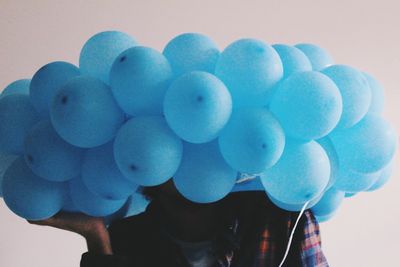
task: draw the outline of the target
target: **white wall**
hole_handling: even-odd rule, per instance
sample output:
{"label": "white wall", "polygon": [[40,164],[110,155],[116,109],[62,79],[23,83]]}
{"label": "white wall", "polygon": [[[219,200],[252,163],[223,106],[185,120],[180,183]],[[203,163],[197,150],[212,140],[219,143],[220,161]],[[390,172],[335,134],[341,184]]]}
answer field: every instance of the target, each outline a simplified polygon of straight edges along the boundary
{"label": "white wall", "polygon": [[[270,43],[283,43],[314,42],[329,50],[337,62],[352,65],[375,75],[386,88],[386,115],[400,131],[400,92],[399,88],[400,66],[400,5],[398,1],[347,0],[325,1],[306,0],[298,1],[279,0],[271,1],[218,1],[214,0],[192,1],[164,0],[128,1],[52,1],[48,0],[24,1],[0,0],[0,88],[17,79],[29,77],[42,65],[55,60],[64,60],[77,63],[80,48],[86,39],[96,32],[111,29],[124,31],[134,36],[143,44],[162,49],[168,40],[182,32],[201,32],[209,35],[223,48],[231,41],[244,37],[260,38]],[[326,255],[333,267],[360,266],[395,266],[398,261],[400,230],[399,226],[400,214],[400,168],[397,160],[395,172],[391,180],[384,189],[374,193],[360,195],[346,201],[335,218],[322,226],[322,236]],[[75,235],[47,228],[30,225],[10,212],[0,199],[0,266],[15,267],[78,266],[80,255],[85,249],[84,240]]]}

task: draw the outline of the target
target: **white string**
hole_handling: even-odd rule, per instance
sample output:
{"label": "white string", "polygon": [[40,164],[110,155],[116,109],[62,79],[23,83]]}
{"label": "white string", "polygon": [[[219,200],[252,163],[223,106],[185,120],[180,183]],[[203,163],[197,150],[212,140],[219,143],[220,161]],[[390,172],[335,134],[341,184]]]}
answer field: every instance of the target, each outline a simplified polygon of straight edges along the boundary
{"label": "white string", "polygon": [[290,235],[290,236],[286,250],[283,258],[280,264],[279,263],[279,267],[282,267],[288,255],[292,241],[294,234],[295,231],[298,223],[305,210],[308,205],[310,201],[309,201],[305,203],[300,212],[294,226]]}

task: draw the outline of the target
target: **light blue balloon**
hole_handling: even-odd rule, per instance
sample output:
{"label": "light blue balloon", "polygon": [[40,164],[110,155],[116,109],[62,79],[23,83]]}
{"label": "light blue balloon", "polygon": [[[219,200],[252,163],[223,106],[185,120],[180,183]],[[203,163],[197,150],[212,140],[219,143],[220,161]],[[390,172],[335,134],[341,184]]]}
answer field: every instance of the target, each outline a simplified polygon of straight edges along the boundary
{"label": "light blue balloon", "polygon": [[324,136],[326,137],[316,140],[321,146],[322,146],[330,160],[330,167],[331,171],[329,181],[327,186],[325,189],[325,191],[331,188],[335,183],[339,174],[339,161],[337,153],[333,144],[329,136]]}
{"label": "light blue balloon", "polygon": [[71,144],[80,147],[86,148],[95,147],[106,143],[113,139],[125,119],[123,112],[118,106],[113,97],[110,88],[105,84],[99,80],[88,76],[81,76],[71,80],[59,90],[54,99],[51,109],[51,120],[56,131],[62,138]]}
{"label": "light blue balloon", "polygon": [[333,213],[323,216],[315,216],[316,220],[317,218],[318,223],[323,223],[328,221],[332,219],[336,214],[336,212],[333,212]]}
{"label": "light blue balloon", "polygon": [[23,153],[23,144],[27,133],[40,119],[39,115],[31,104],[28,95],[18,94],[13,94],[0,98],[0,153],[13,154],[17,154],[19,155]]}
{"label": "light blue balloon", "polygon": [[25,160],[28,165],[35,174],[45,179],[56,182],[60,182],[69,180],[79,175],[81,170],[81,163],[83,159],[83,149],[71,145],[63,140],[55,131],[49,120],[45,120],[36,124],[26,136],[24,144],[24,154]]}
{"label": "light blue balloon", "polygon": [[111,199],[125,199],[131,195],[136,190],[138,186],[125,178],[119,169],[115,162],[113,150],[113,146],[114,142],[113,141],[101,146],[89,149],[86,153],[82,168],[82,180],[90,191],[104,198]]}
{"label": "light blue balloon", "polygon": [[144,116],[133,118],[123,125],[119,131],[114,142],[114,154],[117,165],[126,178],[139,185],[146,186],[153,186],[161,184],[167,181],[174,175],[180,164],[182,156],[182,141],[175,135],[161,116]]}
{"label": "light blue balloon", "polygon": [[206,143],[216,138],[229,119],[231,114],[232,106],[231,96],[228,90],[222,82],[215,76],[206,72],[195,71],[183,75],[172,83],[165,96],[164,103],[164,113],[167,123],[178,136],[187,142],[196,143]]}
{"label": "light blue balloon", "polygon": [[358,192],[346,192],[345,194],[345,198],[350,198],[358,194]]}
{"label": "light blue balloon", "polygon": [[325,136],[333,130],[339,121],[342,113],[342,99],[338,88],[333,81],[321,73],[315,72],[303,72],[294,74],[282,82],[276,90],[270,104],[270,110],[278,119],[284,129],[287,136],[300,140],[308,141]]}
{"label": "light blue balloon", "polygon": [[103,217],[111,214],[117,211],[123,206],[127,199],[120,199],[116,200],[103,198],[89,191],[79,176],[69,181],[70,196],[72,200],[74,205],[79,211],[91,216],[98,217]]}
{"label": "light blue balloon", "polygon": [[392,174],[394,165],[394,161],[392,161],[380,171],[380,174],[378,178],[375,183],[366,190],[366,191],[370,192],[375,191],[383,187],[389,180]]}
{"label": "light blue balloon", "polygon": [[30,99],[33,105],[40,115],[44,118],[49,118],[49,111],[54,97],[60,88],[67,83],[71,79],[80,75],[80,71],[75,65],[65,62],[58,61],[47,64],[38,70],[34,75],[30,84]]}
{"label": "light blue balloon", "polygon": [[221,54],[217,63],[215,73],[225,84],[231,93],[234,107],[245,106],[265,106],[269,93],[271,93],[273,87],[283,76],[283,67],[278,53],[269,45],[261,41],[253,39],[241,39],[229,45]]}
{"label": "light blue balloon", "polygon": [[134,38],[122,32],[116,31],[106,31],[98,33],[90,38],[85,44],[80,52],[79,65],[83,74],[95,77],[106,83],[109,83],[109,72],[114,61],[118,56],[121,53],[127,49],[138,45]]}
{"label": "light blue balloon", "polygon": [[338,154],[340,168],[352,170],[363,173],[371,173],[376,172],[385,167],[392,159],[397,148],[398,137],[395,131],[389,123],[376,114],[367,114],[364,119],[351,128],[335,131],[330,136],[332,141]]}
{"label": "light blue balloon", "polygon": [[301,50],[308,58],[311,63],[313,71],[319,71],[329,66],[334,64],[333,58],[331,56],[325,49],[314,44],[304,43],[299,44],[295,45],[295,47]]}
{"label": "light blue balloon", "polygon": [[343,112],[337,127],[339,129],[348,128],[354,125],[362,119],[368,111],[371,101],[371,90],[366,80],[361,72],[351,67],[343,65],[334,65],[320,71],[333,80],[339,89],[342,97],[343,105]]}
{"label": "light blue balloon", "polygon": [[2,182],[6,171],[9,167],[9,166],[19,157],[14,155],[4,154],[0,153],[0,197],[3,197],[2,188]]}
{"label": "light blue balloon", "polygon": [[43,220],[51,217],[60,211],[63,204],[64,196],[66,192],[64,183],[50,182],[35,175],[26,164],[22,156],[16,159],[4,174],[3,187],[4,200],[10,210],[19,216],[28,220]]}
{"label": "light blue balloon", "polygon": [[[306,202],[298,204],[290,204],[282,202],[274,198],[269,194],[267,192],[267,195],[271,202],[276,206],[284,210],[294,212],[298,212],[302,210]],[[320,194],[320,195],[313,199],[307,204],[306,209],[310,209],[311,208],[322,198],[323,194]]]}
{"label": "light blue balloon", "polygon": [[211,73],[214,73],[216,63],[220,53],[216,43],[207,36],[197,33],[184,33],[173,38],[166,46],[163,51],[163,53],[170,63],[175,77],[178,77],[186,72],[197,71],[203,71]]}
{"label": "light blue balloon", "polygon": [[21,94],[28,95],[29,93],[29,88],[31,80],[29,79],[22,79],[15,81],[10,84],[1,92],[0,97],[1,98],[8,95],[15,94]]}
{"label": "light blue balloon", "polygon": [[312,67],[311,63],[305,54],[299,49],[293,46],[282,44],[275,44],[271,46],[276,50],[279,55],[283,65],[283,77],[286,78],[293,74],[298,72],[311,71]]}
{"label": "light blue balloon", "polygon": [[172,79],[172,71],[169,63],[165,56],[152,48],[139,46],[124,51],[115,61],[110,72],[110,82],[113,94],[121,107],[125,112],[133,116],[146,115],[161,115],[163,111],[163,102],[166,91]]}
{"label": "light blue balloon", "polygon": [[340,168],[338,177],[334,185],[337,189],[348,192],[352,192],[354,193],[367,190],[369,188],[378,180],[380,175],[380,171],[375,172],[371,173],[362,173],[352,170],[344,168]]}
{"label": "light blue balloon", "polygon": [[184,143],[182,163],[173,178],[173,181],[177,189],[183,196],[191,201],[199,203],[209,203],[217,201],[223,198],[231,191],[235,184],[237,172],[228,165],[224,160],[219,150],[218,143],[216,140],[205,144],[198,144]]}
{"label": "light blue balloon", "polygon": [[338,209],[342,202],[345,196],[345,192],[338,190],[337,189],[333,187],[324,193],[323,197],[312,208],[314,215],[319,216],[326,216],[333,213]]}
{"label": "light blue balloon", "polygon": [[283,152],[285,144],[285,135],[282,128],[277,120],[269,111],[264,108],[242,108],[234,111],[227,125],[223,130],[218,140],[220,149],[223,156],[227,163],[234,169],[241,172],[253,174],[257,174],[274,165],[279,159]]}
{"label": "light blue balloon", "polygon": [[317,142],[313,141],[306,143],[302,143],[287,139],[283,154],[277,163],[272,167],[264,171],[261,176],[261,180],[267,192],[274,198],[281,202],[289,204],[301,204],[313,199],[320,195],[324,190],[329,182],[330,172],[330,164],[329,159],[325,151]]}
{"label": "light blue balloon", "polygon": [[371,89],[371,104],[370,104],[368,112],[381,114],[384,108],[384,89],[380,82],[374,78],[374,77],[369,74],[364,72],[363,75],[367,81],[370,89]]}
{"label": "light blue balloon", "polygon": [[246,180],[239,182],[241,178],[242,180],[243,178],[243,176],[249,176],[244,173],[238,173],[235,184],[231,192],[253,191],[265,191],[265,189],[261,182],[260,178],[259,176],[255,176],[254,178]]}

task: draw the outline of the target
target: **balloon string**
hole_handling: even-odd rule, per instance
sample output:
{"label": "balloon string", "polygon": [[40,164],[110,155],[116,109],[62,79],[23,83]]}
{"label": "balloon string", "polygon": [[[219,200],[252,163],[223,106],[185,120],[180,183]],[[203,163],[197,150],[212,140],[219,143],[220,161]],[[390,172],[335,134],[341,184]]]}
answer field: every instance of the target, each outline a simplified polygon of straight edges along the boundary
{"label": "balloon string", "polygon": [[292,241],[294,234],[295,231],[299,221],[310,201],[307,201],[303,206],[298,216],[294,226],[290,235],[287,247],[283,258],[280,264],[279,263],[279,267],[282,267],[288,255]]}

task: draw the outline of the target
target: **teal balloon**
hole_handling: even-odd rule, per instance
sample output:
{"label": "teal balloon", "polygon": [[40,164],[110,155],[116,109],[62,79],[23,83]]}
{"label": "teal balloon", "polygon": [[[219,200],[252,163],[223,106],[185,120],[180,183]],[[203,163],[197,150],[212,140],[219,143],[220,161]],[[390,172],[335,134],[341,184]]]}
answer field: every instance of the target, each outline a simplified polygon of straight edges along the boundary
{"label": "teal balloon", "polygon": [[345,196],[345,192],[339,190],[333,187],[334,188],[332,188],[325,192],[321,199],[312,208],[314,215],[321,216],[326,216],[333,213],[334,212],[339,208]]}
{"label": "teal balloon", "polygon": [[323,216],[317,216],[316,214],[315,218],[317,219],[318,223],[323,223],[328,221],[332,219],[336,214],[336,212],[333,212],[333,213]]}
{"label": "teal balloon", "polygon": [[114,60],[124,51],[137,45],[137,43],[135,39],[125,33],[117,31],[107,31],[98,33],[90,38],[84,45],[80,53],[79,66],[83,74],[91,76],[99,79],[106,83],[109,83],[109,73]]}
{"label": "teal balloon", "polygon": [[363,173],[371,173],[376,172],[385,167],[391,160],[396,152],[398,140],[398,136],[395,131],[389,123],[376,114],[368,114],[361,121],[351,128],[335,131],[330,136],[333,143],[338,154],[340,164],[340,168],[352,170]]}
{"label": "teal balloon", "polygon": [[18,156],[8,154],[4,154],[0,153],[0,197],[3,197],[2,188],[2,182],[6,171],[9,167],[18,157]]}
{"label": "teal balloon", "polygon": [[29,89],[31,80],[29,79],[22,79],[15,81],[10,84],[1,92],[0,97],[1,98],[8,95],[15,94],[21,94],[28,95],[29,93]]}
{"label": "teal balloon", "polygon": [[335,183],[338,178],[339,172],[339,161],[337,153],[333,144],[329,136],[326,136],[322,138],[317,140],[316,140],[323,148],[325,151],[330,161],[330,169],[331,169],[329,181],[327,187],[324,189],[326,190],[330,189]]}
{"label": "teal balloon", "polygon": [[136,190],[138,186],[125,178],[118,168],[114,158],[113,141],[104,145],[87,150],[83,163],[82,170],[82,180],[90,191],[104,198],[111,199],[125,199],[131,195]]}
{"label": "teal balloon", "polygon": [[185,141],[193,143],[206,143],[216,138],[229,119],[232,111],[232,102],[230,93],[223,83],[215,76],[206,72],[195,71],[183,75],[172,83],[165,96],[164,103],[164,113],[167,123],[176,134]]}
{"label": "teal balloon", "polygon": [[221,53],[216,65],[215,75],[223,81],[232,95],[234,107],[247,106],[265,106],[269,93],[271,93],[273,87],[283,76],[283,68],[281,60],[278,53],[269,45],[261,41],[253,39],[242,39],[232,43]]}
{"label": "teal balloon", "polygon": [[362,119],[368,111],[371,101],[371,90],[366,80],[360,71],[348,66],[342,65],[334,65],[320,71],[333,80],[339,89],[343,100],[343,112],[337,127],[338,129],[348,128],[354,125]]}
{"label": "teal balloon", "polygon": [[286,78],[295,73],[299,72],[312,71],[312,66],[310,61],[304,53],[299,49],[293,46],[282,44],[275,44],[271,46],[276,50],[279,55],[283,65],[283,77]]}
{"label": "teal balloon", "polygon": [[[292,212],[297,212],[301,211],[306,203],[306,202],[298,204],[290,204],[282,202],[276,199],[269,194],[267,192],[267,195],[270,200],[273,204],[281,209]],[[310,209],[311,208],[321,199],[323,194],[321,194],[315,198],[309,201],[309,202],[306,207],[306,209]]]}
{"label": "teal balloon", "polygon": [[231,167],[236,170],[244,173],[257,174],[274,165],[279,159],[283,152],[285,144],[285,135],[282,128],[277,120],[269,111],[264,108],[242,108],[234,111],[227,125],[223,130],[218,140],[222,156]]}
{"label": "teal balloon", "polygon": [[372,173],[363,173],[359,172],[349,169],[344,168],[340,168],[338,177],[334,185],[337,189],[345,191],[354,193],[367,190],[369,188],[378,180],[380,175],[380,170]]}
{"label": "teal balloon", "polygon": [[4,200],[9,209],[19,216],[28,220],[43,220],[51,217],[60,211],[62,207],[64,198],[66,191],[66,187],[64,183],[50,182],[35,175],[26,164],[23,157],[18,157],[7,170],[4,176],[3,185],[3,194]]}
{"label": "teal balloon", "polygon": [[375,191],[383,187],[389,180],[393,172],[393,170],[394,164],[393,161],[391,162],[381,170],[378,178],[366,191],[370,192]]}
{"label": "teal balloon", "polygon": [[272,167],[264,171],[261,175],[261,180],[265,188],[269,195],[281,202],[291,204],[301,204],[313,199],[320,195],[324,190],[329,182],[330,174],[330,164],[329,159],[325,151],[317,142],[313,141],[306,143],[302,143],[287,139],[284,151],[278,162]]}
{"label": "teal balloon", "polygon": [[110,82],[113,94],[115,98],[123,110],[127,113],[134,116],[145,115],[161,115],[163,110],[163,102],[165,94],[172,79],[172,71],[169,63],[165,56],[152,48],[139,46],[125,51],[117,58],[112,67],[110,74]]}
{"label": "teal balloon", "polygon": [[330,133],[335,127],[339,121],[342,113],[342,99],[339,90],[333,81],[326,76],[317,72],[303,72],[294,74],[282,82],[276,90],[270,104],[270,110],[278,119],[284,129],[287,136],[295,139],[307,141],[320,138]]}
{"label": "teal balloon", "polygon": [[54,97],[60,88],[66,84],[71,79],[80,75],[80,71],[75,65],[65,62],[58,61],[47,64],[38,70],[34,75],[30,84],[30,99],[33,105],[40,115],[45,118],[49,118],[49,113],[52,102]]}
{"label": "teal balloon", "polygon": [[334,61],[330,54],[323,48],[314,44],[304,43],[299,44],[295,45],[295,47],[301,50],[308,58],[311,63],[313,71],[319,71],[329,66],[334,64]]}
{"label": "teal balloon", "polygon": [[198,144],[184,143],[182,163],[173,178],[173,181],[178,191],[186,198],[193,202],[202,203],[208,203],[215,202],[225,197],[231,191],[235,184],[237,172],[228,165],[224,160],[219,150],[218,143],[216,140],[205,144]]}
{"label": "teal balloon", "polygon": [[85,148],[95,147],[106,143],[112,140],[115,136],[117,131],[125,120],[124,114],[115,101],[112,95],[110,88],[104,83],[97,79],[87,76],[81,76],[71,80],[60,89],[54,98],[51,110],[51,120],[54,127],[57,132],[64,140],[73,145]]}
{"label": "teal balloon", "polygon": [[114,154],[117,165],[126,178],[139,185],[146,186],[153,186],[161,184],[167,181],[174,175],[180,164],[182,156],[182,142],[179,137],[175,135],[161,116],[142,116],[132,118],[122,126],[118,133],[114,142]]}
{"label": "teal balloon", "polygon": [[203,71],[211,73],[214,73],[216,63],[219,57],[220,52],[215,42],[205,35],[197,33],[185,33],[177,36],[170,41],[169,41],[163,51],[163,55],[167,58],[171,65],[175,78],[185,73],[193,71]]}
{"label": "teal balloon", "polygon": [[380,82],[374,78],[374,77],[369,74],[364,72],[365,73],[362,73],[368,84],[370,89],[371,89],[371,103],[368,110],[369,113],[378,113],[378,114],[382,113],[382,112],[384,108],[384,89]]}
{"label": "teal balloon", "polygon": [[14,94],[0,98],[0,153],[13,154],[19,155],[23,153],[23,145],[26,135],[29,131],[40,119],[39,115],[31,104],[28,95],[18,94]]}
{"label": "teal balloon", "polygon": [[84,150],[74,146],[66,142],[57,134],[49,120],[44,120],[35,125],[26,136],[24,144],[24,157],[27,164],[35,174],[43,178],[51,181],[60,182],[69,180],[79,175],[81,170],[81,163],[83,159]]}
{"label": "teal balloon", "polygon": [[117,211],[123,206],[127,199],[109,199],[103,198],[97,195],[92,193],[85,185],[80,177],[76,177],[68,182],[69,184],[70,196],[72,200],[73,204],[79,211],[91,216],[98,217],[103,217],[111,214]]}

